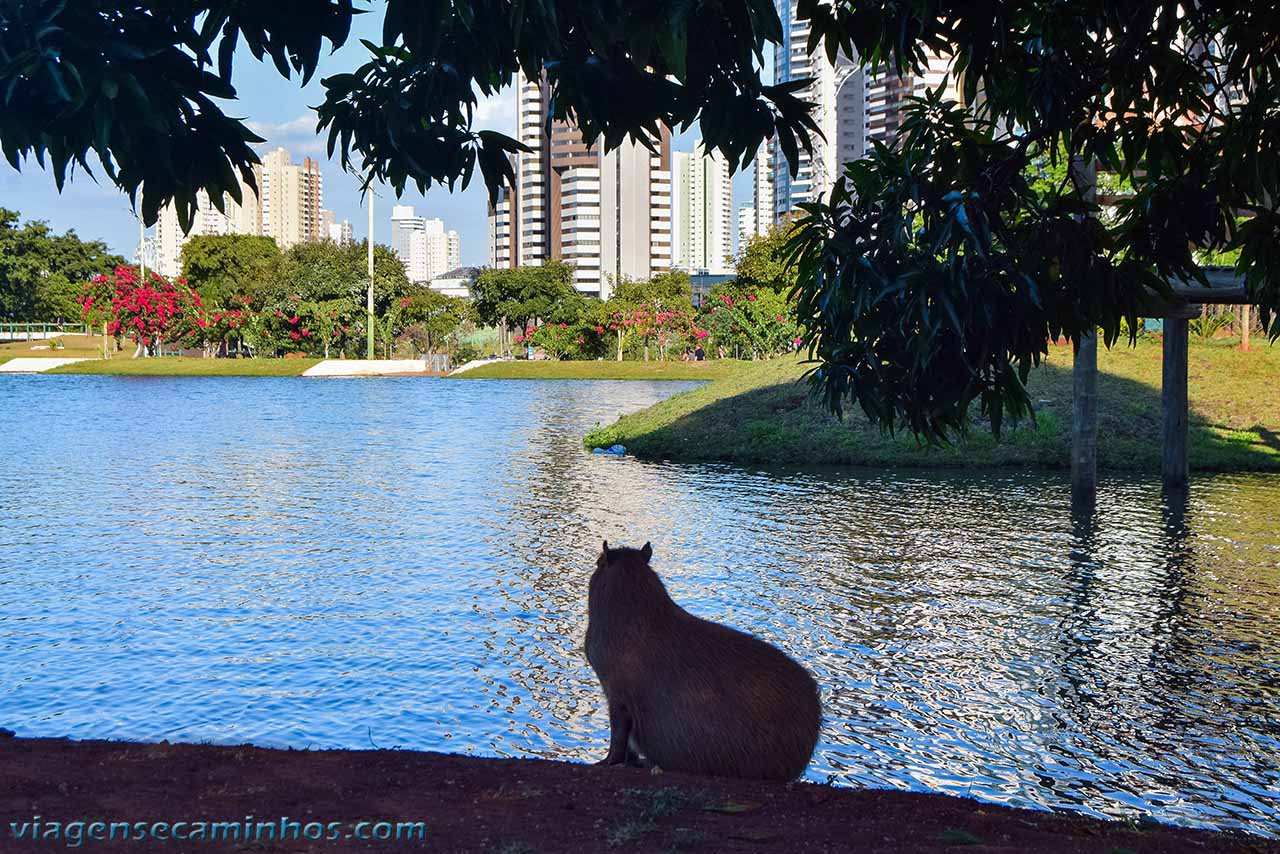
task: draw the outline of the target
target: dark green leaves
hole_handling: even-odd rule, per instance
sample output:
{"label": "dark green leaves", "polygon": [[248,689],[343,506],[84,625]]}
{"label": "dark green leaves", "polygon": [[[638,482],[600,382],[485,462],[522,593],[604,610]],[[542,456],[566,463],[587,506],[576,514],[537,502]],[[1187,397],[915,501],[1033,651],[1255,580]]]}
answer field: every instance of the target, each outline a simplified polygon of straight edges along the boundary
{"label": "dark green leaves", "polygon": [[[353,11],[350,0],[292,0],[280,3],[198,2],[179,0],[142,4],[95,0],[6,3],[0,10],[0,150],[15,169],[28,157],[52,171],[59,188],[77,165],[88,172],[97,160],[108,177],[133,198],[141,188],[141,212],[147,223],[154,222],[163,203],[175,199],[181,224],[190,226],[197,189],[207,189],[213,197],[237,192],[236,172],[252,186],[251,165],[258,160],[250,144],[260,141],[240,120],[226,116],[213,99],[234,99],[231,81],[234,46],[243,42],[257,58],[272,61],[282,74],[299,73],[304,81],[315,72],[324,42],[339,46],[347,36]],[[210,52],[219,41],[216,67]]]}
{"label": "dark green leaves", "polygon": [[780,40],[781,24],[769,0],[733,0],[715,5],[679,0],[651,3],[611,2],[512,3],[501,0],[481,0],[466,4],[434,4],[389,0],[381,46],[370,45],[371,60],[353,74],[326,78],[326,102],[318,109],[332,149],[342,154],[344,165],[396,187],[467,184],[478,166],[493,198],[510,175],[509,154],[519,148],[514,141],[497,134],[478,133],[471,122],[476,90],[487,95],[512,80],[549,78],[553,117],[575,121],[587,139],[600,138],[608,149],[630,139],[649,146],[662,125],[679,129],[699,122],[705,144],[722,152],[734,167],[747,164],[762,141],[783,132],[791,148],[807,146],[816,126],[791,86],[763,86],[756,64],[768,40]]}

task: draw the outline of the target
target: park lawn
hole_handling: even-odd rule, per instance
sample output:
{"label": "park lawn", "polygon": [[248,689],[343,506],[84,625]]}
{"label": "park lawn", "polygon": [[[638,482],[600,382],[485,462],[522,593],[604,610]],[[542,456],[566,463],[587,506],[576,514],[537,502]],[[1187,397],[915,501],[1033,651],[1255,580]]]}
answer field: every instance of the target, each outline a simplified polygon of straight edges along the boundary
{"label": "park lawn", "polygon": [[[1071,347],[1053,346],[1047,364],[1033,372],[1028,388],[1037,409],[1036,421],[1009,426],[999,442],[975,413],[968,436],[948,447],[920,446],[910,434],[887,435],[871,424],[854,405],[841,423],[809,397],[807,386],[800,381],[807,366],[792,358],[743,365],[723,378],[592,430],[585,440],[589,448],[622,444],[637,457],[681,461],[726,461],[756,463],[979,467],[1004,466],[1070,467]],[[1245,354],[1226,342],[1191,343],[1189,370],[1191,466],[1203,470],[1280,470],[1280,347],[1261,343]],[[1159,470],[1161,349],[1158,341],[1142,340],[1134,348],[1124,345],[1099,354],[1099,463],[1101,468]]]}
{"label": "park lawn", "polygon": [[[0,364],[13,358],[101,358],[103,350],[102,345],[102,337],[77,334],[67,334],[59,337],[64,347],[57,349],[52,348],[50,340],[27,342],[23,341],[0,344]],[[114,352],[114,340],[108,345]]]}
{"label": "park lawn", "polygon": [[619,361],[614,360],[592,361],[520,360],[516,361],[498,361],[470,369],[455,376],[459,379],[610,379],[633,380],[714,380],[729,376],[739,370],[738,363],[727,361],[682,362],[678,361]]}
{"label": "park lawn", "polygon": [[235,359],[168,357],[131,359],[126,355],[117,355],[111,359],[74,363],[49,370],[46,374],[87,374],[133,376],[297,376],[322,359],[287,359],[277,358]]}

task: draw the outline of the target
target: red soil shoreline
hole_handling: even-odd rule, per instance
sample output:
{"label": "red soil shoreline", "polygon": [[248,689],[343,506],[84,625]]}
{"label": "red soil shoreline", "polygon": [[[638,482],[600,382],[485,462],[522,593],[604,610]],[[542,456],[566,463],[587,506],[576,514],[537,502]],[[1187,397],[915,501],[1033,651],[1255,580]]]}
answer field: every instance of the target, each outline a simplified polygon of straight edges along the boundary
{"label": "red soil shoreline", "polygon": [[[1280,852],[1280,843],[1255,837],[1142,824],[1099,821],[1076,815],[1012,809],[949,796],[717,779],[528,759],[507,760],[404,751],[298,751],[235,746],[3,738],[0,734],[0,851],[210,851],[327,852],[408,850],[518,853],[606,851],[805,852],[847,851],[1084,852]],[[44,823],[55,821],[180,822],[258,821],[343,822],[344,833],[357,821],[426,822],[425,840],[396,842],[288,839],[230,842],[84,841],[78,850],[64,841],[15,841],[10,822],[29,822],[38,815]]]}

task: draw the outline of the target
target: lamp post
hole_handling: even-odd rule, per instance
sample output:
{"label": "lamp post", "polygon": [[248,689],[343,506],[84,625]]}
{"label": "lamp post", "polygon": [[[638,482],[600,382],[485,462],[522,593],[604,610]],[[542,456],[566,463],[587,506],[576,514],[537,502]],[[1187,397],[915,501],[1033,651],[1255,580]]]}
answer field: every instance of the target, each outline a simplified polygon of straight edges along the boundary
{"label": "lamp post", "polygon": [[368,229],[367,252],[368,276],[367,301],[367,353],[366,358],[370,360],[374,359],[374,192],[371,183],[368,190]]}

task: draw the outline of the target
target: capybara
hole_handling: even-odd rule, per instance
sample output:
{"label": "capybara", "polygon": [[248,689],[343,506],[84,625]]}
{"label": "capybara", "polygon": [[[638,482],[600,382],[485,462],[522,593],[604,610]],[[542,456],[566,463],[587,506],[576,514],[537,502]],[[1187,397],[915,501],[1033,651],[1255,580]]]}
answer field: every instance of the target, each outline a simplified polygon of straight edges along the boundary
{"label": "capybara", "polygon": [[804,668],[775,647],[743,632],[694,616],[674,602],[649,564],[653,548],[611,548],[606,541],[589,585],[586,655],[606,694],[611,728],[610,748],[604,764],[622,764],[632,759],[633,750],[663,770],[754,779],[791,780],[802,774],[814,750],[822,719],[817,684]]}

